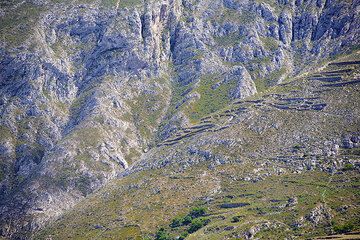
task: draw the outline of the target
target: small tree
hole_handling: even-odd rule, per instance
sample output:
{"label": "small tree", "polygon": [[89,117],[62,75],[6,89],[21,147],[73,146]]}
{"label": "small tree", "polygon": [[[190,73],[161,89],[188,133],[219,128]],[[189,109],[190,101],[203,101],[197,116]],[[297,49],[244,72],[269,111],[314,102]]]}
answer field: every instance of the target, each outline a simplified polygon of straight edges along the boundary
{"label": "small tree", "polygon": [[179,237],[178,239],[181,240],[185,240],[186,238],[189,234],[187,232],[183,232]]}
{"label": "small tree", "polygon": [[233,217],[231,222],[235,223],[240,221],[240,218],[237,216],[235,216]]}
{"label": "small tree", "polygon": [[193,217],[193,218],[197,218],[201,216],[204,216],[206,213],[206,208],[202,207],[195,207],[193,208],[192,208],[189,215]]}
{"label": "small tree", "polygon": [[203,227],[203,221],[201,219],[197,218],[195,219],[191,222],[191,225],[188,231],[190,233],[192,233]]}
{"label": "small tree", "polygon": [[187,225],[190,224],[193,218],[189,215],[188,215],[184,217],[183,220],[183,225]]}
{"label": "small tree", "polygon": [[164,228],[161,228],[157,231],[155,239],[158,240],[171,240],[171,238],[168,233]]}
{"label": "small tree", "polygon": [[173,219],[171,225],[169,225],[173,228],[174,228],[178,227],[182,225],[184,221],[184,219],[180,217],[175,218]]}
{"label": "small tree", "polygon": [[191,225],[188,231],[190,233],[192,233],[198,230],[209,223],[209,220],[204,218],[196,218],[192,220]]}

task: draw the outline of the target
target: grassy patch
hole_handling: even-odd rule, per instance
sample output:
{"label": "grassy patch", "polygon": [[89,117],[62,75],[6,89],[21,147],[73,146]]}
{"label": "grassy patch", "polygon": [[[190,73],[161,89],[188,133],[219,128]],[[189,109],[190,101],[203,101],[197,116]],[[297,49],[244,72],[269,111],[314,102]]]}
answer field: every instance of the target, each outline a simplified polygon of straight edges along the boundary
{"label": "grassy patch", "polygon": [[345,223],[347,224],[339,225],[335,225],[333,228],[336,233],[341,234],[351,232],[354,228],[355,230],[355,226],[351,223]]}
{"label": "grassy patch", "polygon": [[279,45],[276,39],[269,37],[261,37],[260,39],[262,42],[265,49],[265,50],[273,52],[277,50],[279,47]]}
{"label": "grassy patch", "polygon": [[[144,92],[140,93],[137,97],[128,102],[128,103],[131,108],[131,117],[137,127],[138,130],[142,137],[148,141],[152,140],[154,131],[156,130],[159,124],[160,120],[163,116],[166,106],[163,101],[167,98],[167,89],[163,89],[163,91],[153,90],[148,91],[150,92]],[[168,79],[162,78],[157,79],[153,79],[152,81],[166,85]]]}
{"label": "grassy patch", "polygon": [[9,46],[14,47],[19,45],[23,43],[33,34],[33,30],[37,22],[40,17],[42,12],[43,12],[47,9],[36,5],[29,2],[20,3],[18,7],[14,10],[10,11],[0,18],[1,23],[0,26],[0,34],[2,38]]}
{"label": "grassy patch", "polygon": [[[138,0],[118,0],[119,6],[121,8],[127,8],[139,5],[144,1]],[[113,2],[117,0],[106,0],[108,1],[112,1]]]}
{"label": "grassy patch", "polygon": [[255,78],[254,82],[256,86],[258,92],[263,92],[267,90],[271,87],[275,86],[280,78],[286,73],[286,67],[285,69],[284,67],[280,69],[272,72],[272,73],[264,78]]}
{"label": "grassy patch", "polygon": [[11,137],[13,137],[11,132],[10,129],[4,126],[0,126],[0,142],[5,141],[11,139],[13,138]]}
{"label": "grassy patch", "polygon": [[238,11],[234,9],[225,8],[222,12],[222,13],[217,16],[215,20],[220,23],[224,23],[231,22],[245,24],[249,24],[253,23],[256,19],[256,15],[255,15],[249,11],[246,10]]}
{"label": "grassy patch", "polygon": [[[214,171],[209,171],[206,166],[198,165],[183,173],[171,173],[164,169],[139,173],[117,181],[87,200],[39,235],[39,239],[43,239],[50,234],[55,239],[73,238],[80,235],[88,239],[98,234],[112,238],[118,236],[120,229],[124,229],[123,238],[146,236],[150,239],[155,239],[157,230],[163,227],[162,233],[171,239],[178,237],[190,239],[222,239],[227,236],[235,234],[241,235],[251,227],[258,223],[270,221],[274,227],[262,229],[255,237],[275,239],[301,233],[306,238],[327,234],[333,230],[331,226],[320,226],[316,229],[309,223],[298,229],[293,229],[292,224],[308,214],[320,203],[326,203],[332,210],[334,225],[341,229],[347,229],[346,224],[358,214],[358,210],[350,207],[344,215],[336,210],[341,206],[350,205],[358,198],[356,186],[358,186],[358,177],[354,171],[348,171],[343,174],[333,176],[323,172],[311,172],[300,174],[287,174],[279,176],[272,176],[263,181],[251,182],[233,179],[252,170],[246,165],[226,165],[220,166]],[[247,202],[251,205],[230,209],[224,209],[219,206],[225,202],[230,203]],[[219,179],[221,185],[221,191],[212,196],[212,200],[207,203],[199,200],[209,197]],[[299,201],[291,209],[285,206],[290,197],[296,197]],[[129,226],[138,225],[138,230],[133,232],[124,230]],[[359,229],[355,221],[350,222],[354,226],[353,230]],[[102,225],[103,229],[94,229],[93,225]],[[203,175],[205,170],[207,177]]]}
{"label": "grassy patch", "polygon": [[237,33],[233,33],[231,34],[219,37],[215,36],[214,39],[217,44],[224,47],[234,46],[234,45],[238,44],[244,40],[244,37],[238,35],[240,34]]}
{"label": "grassy patch", "polygon": [[101,142],[103,140],[104,134],[102,130],[98,128],[92,128],[94,127],[90,128],[81,128],[74,131],[71,134],[74,140],[78,141],[80,143],[80,147],[82,148],[93,147],[97,147]]}
{"label": "grassy patch", "polygon": [[197,92],[200,96],[200,98],[194,101],[187,107],[186,112],[192,122],[195,122],[207,115],[215,112],[223,108],[229,104],[231,100],[229,96],[230,92],[236,85],[236,81],[229,81],[218,84],[221,80],[220,76],[213,74],[211,75],[206,75],[201,78],[198,86],[194,88],[193,92]]}

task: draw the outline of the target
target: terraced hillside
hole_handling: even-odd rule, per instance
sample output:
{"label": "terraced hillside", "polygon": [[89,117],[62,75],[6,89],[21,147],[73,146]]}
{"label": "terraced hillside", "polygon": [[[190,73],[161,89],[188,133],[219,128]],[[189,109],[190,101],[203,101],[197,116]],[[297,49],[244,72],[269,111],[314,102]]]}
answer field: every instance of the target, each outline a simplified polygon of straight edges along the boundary
{"label": "terraced hillside", "polygon": [[[250,100],[242,100],[233,102],[220,111],[208,116],[201,118],[199,124],[186,128],[179,129],[174,136],[158,144],[158,146],[166,146],[175,144],[184,139],[203,132],[216,132],[230,127],[239,122],[243,115],[247,116],[249,112],[255,109],[259,111],[271,110],[271,108],[275,108],[279,110],[290,111],[323,111],[327,106],[326,95],[331,96],[336,92],[336,88],[354,85],[355,89],[360,84],[359,73],[359,69],[360,61],[355,61],[332,62],[320,71],[314,73],[306,77],[295,78],[288,82],[280,84],[276,87],[255,96]],[[300,85],[306,84],[305,87]]]}
{"label": "terraced hillside", "polygon": [[2,0],[0,7],[0,236],[9,239],[102,239],[153,238],[157,239],[304,238],[359,230],[358,187],[360,132],[359,126],[360,68],[360,2],[356,0],[44,0]]}
{"label": "terraced hillside", "polygon": [[[127,178],[119,180],[81,204],[73,211],[66,214],[47,229],[35,237],[39,239],[90,239],[154,239],[158,231],[163,227],[170,237],[164,239],[173,239],[182,235],[189,239],[249,239],[253,238],[268,239],[279,239],[290,237],[301,239],[324,235],[350,227],[350,231],[358,229],[358,206],[353,204],[358,198],[358,183],[358,174],[355,170],[338,171],[333,174],[315,171],[299,174],[285,173],[280,176],[269,176],[265,180],[250,182],[242,179],[245,170],[252,170],[255,166],[247,166],[243,164],[234,166],[224,165],[209,169],[207,165],[202,164],[188,171],[180,173],[173,170],[158,171],[154,170],[145,174],[137,174]],[[196,231],[188,231],[196,222],[192,219],[184,221],[192,209],[204,208],[205,213],[196,219],[201,219],[201,223]]]}
{"label": "terraced hillside", "polygon": [[[283,239],[305,239],[337,233],[360,230],[359,191],[359,170],[360,150],[359,127],[360,65],[358,53],[330,63],[314,72],[297,77],[250,98],[234,102],[225,109],[203,118],[198,125],[179,130],[175,137],[159,143],[139,163],[135,163],[124,175],[79,205],[36,236],[40,239],[90,239]],[[355,239],[360,237],[358,233],[352,233]]]}

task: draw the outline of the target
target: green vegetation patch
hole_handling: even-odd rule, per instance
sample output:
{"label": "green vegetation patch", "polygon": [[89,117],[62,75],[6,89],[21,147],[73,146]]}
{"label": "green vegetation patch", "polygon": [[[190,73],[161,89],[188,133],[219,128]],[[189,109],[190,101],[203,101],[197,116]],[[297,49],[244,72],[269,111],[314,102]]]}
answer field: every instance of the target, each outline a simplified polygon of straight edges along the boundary
{"label": "green vegetation patch", "polygon": [[276,0],[257,0],[255,1],[259,4],[262,3],[266,3],[270,5],[275,11],[275,12],[277,15],[281,13],[285,8],[288,8],[290,11],[290,7],[288,5],[282,4],[278,4],[280,3]]}
{"label": "green vegetation patch", "polygon": [[155,237],[156,240],[164,240],[181,239],[185,239],[189,235],[197,231],[205,226],[210,222],[209,218],[204,217],[207,213],[207,208],[199,206],[191,209],[187,215],[181,217],[177,217],[173,219],[169,227],[162,227],[156,232]]}
{"label": "green vegetation patch", "polygon": [[231,101],[230,94],[230,90],[236,88],[236,81],[232,80],[225,82],[220,83],[222,78],[217,74],[208,74],[210,75],[205,75],[201,78],[198,86],[193,89],[193,92],[199,93],[200,98],[195,100],[187,107],[186,112],[192,122],[195,122],[207,115],[215,112],[223,108],[228,105]]}
{"label": "green vegetation patch", "polygon": [[4,126],[0,126],[0,142],[5,141],[11,139],[12,139],[12,134],[10,129]]}
{"label": "green vegetation patch", "polygon": [[81,148],[96,147],[100,144],[103,139],[104,135],[104,133],[102,129],[94,127],[91,127],[87,128],[81,128],[77,129],[74,131],[68,136],[64,139],[72,138],[71,139],[75,140],[81,144],[79,145]]}
{"label": "green vegetation patch", "polygon": [[254,23],[256,19],[256,15],[247,10],[238,11],[234,9],[226,8],[222,11],[222,13],[218,15],[215,19],[216,22],[222,23],[231,22],[245,24],[245,25],[248,24]]}
{"label": "green vegetation patch", "polygon": [[[140,0],[117,0],[118,1],[120,9],[121,8],[127,8],[139,5],[144,1]],[[111,2],[117,1],[115,0],[106,0],[109,1],[113,1]]]}
{"label": "green vegetation patch", "polygon": [[277,83],[280,78],[285,74],[286,74],[286,68],[284,67],[280,69],[274,71],[264,78],[255,78],[254,82],[256,86],[258,92],[263,92],[267,90],[271,87],[276,86]]}
{"label": "green vegetation patch", "polygon": [[[147,140],[152,140],[154,131],[158,127],[160,120],[163,116],[166,106],[164,103],[170,91],[171,90],[165,89],[161,91],[154,89],[152,91],[151,86],[149,91],[140,93],[137,97],[127,102],[131,108],[131,116],[128,115],[129,120],[133,120],[141,136]],[[168,79],[164,77],[161,77],[156,79],[152,79],[151,81],[157,83],[161,83],[164,87],[168,83]]]}
{"label": "green vegetation patch", "polygon": [[32,33],[33,35],[33,30],[41,14],[46,8],[37,5],[30,2],[22,2],[24,3],[19,3],[19,5],[16,9],[9,11],[3,16],[0,19],[1,24],[0,25],[0,35],[2,36],[2,40],[9,44],[9,45],[13,47],[21,44],[27,40]]}
{"label": "green vegetation patch", "polygon": [[236,45],[240,43],[244,40],[244,37],[238,35],[240,34],[236,32],[228,35],[221,36],[215,36],[214,39],[217,44],[224,47],[227,47]]}
{"label": "green vegetation patch", "polygon": [[[359,230],[360,223],[356,220],[359,213],[356,203],[358,196],[359,177],[356,171],[346,171],[342,174],[333,175],[317,171],[298,174],[286,174],[278,176],[271,176],[262,181],[250,182],[233,179],[251,170],[249,165],[223,165],[210,172],[206,165],[199,165],[183,173],[171,173],[164,169],[140,173],[126,177],[115,182],[84,202],[79,204],[77,208],[67,213],[58,221],[37,235],[37,239],[44,239],[51,234],[53,239],[87,239],[96,237],[119,238],[120,231],[122,239],[143,237],[147,239],[223,239],[233,236],[240,236],[254,225],[270,222],[272,227],[264,228],[254,236],[260,238],[278,239],[293,236],[300,236],[305,239],[328,234],[332,232],[342,232]],[[318,204],[325,204],[331,211],[332,219],[315,226],[306,218]],[[214,178],[221,181],[221,191],[212,196],[212,200],[206,203],[202,201],[216,185],[210,179]],[[238,203],[249,202],[247,206],[229,209],[224,209],[219,206],[224,203]],[[290,198],[295,198],[299,201],[292,206],[286,206]],[[292,226],[303,217],[305,222],[299,227]],[[198,181],[206,170],[208,178]],[[344,212],[339,211],[345,206],[351,206]],[[138,226],[129,231],[128,226]],[[154,192],[153,188],[160,189]]]}
{"label": "green vegetation patch", "polygon": [[279,44],[278,44],[277,40],[271,37],[261,37],[260,39],[262,42],[264,46],[265,50],[273,52],[277,50],[279,48]]}
{"label": "green vegetation patch", "polygon": [[333,228],[336,233],[341,234],[350,232],[355,229],[355,226],[351,223],[345,223],[347,224],[339,225],[334,225],[334,227]]}

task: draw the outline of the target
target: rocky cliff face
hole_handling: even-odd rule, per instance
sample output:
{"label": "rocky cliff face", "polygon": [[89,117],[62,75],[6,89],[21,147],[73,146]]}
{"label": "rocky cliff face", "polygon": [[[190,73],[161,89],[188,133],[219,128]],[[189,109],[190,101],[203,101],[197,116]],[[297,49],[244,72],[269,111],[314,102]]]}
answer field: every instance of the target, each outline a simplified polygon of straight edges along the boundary
{"label": "rocky cliff face", "polygon": [[[324,61],[356,48],[359,43],[359,1],[314,0],[304,1],[300,0],[256,1],[216,0],[111,1],[30,1],[1,1],[0,90],[0,191],[1,235],[16,238],[42,227],[50,220],[55,219],[80,200],[122,174],[131,166],[135,169],[144,167],[144,159],[154,159],[162,155],[157,145],[177,137],[179,132],[198,124],[211,114],[227,107],[231,102],[260,93],[294,76],[314,69]],[[188,149],[190,155],[222,161],[204,150]],[[169,153],[175,162],[179,160],[176,154]]]}

